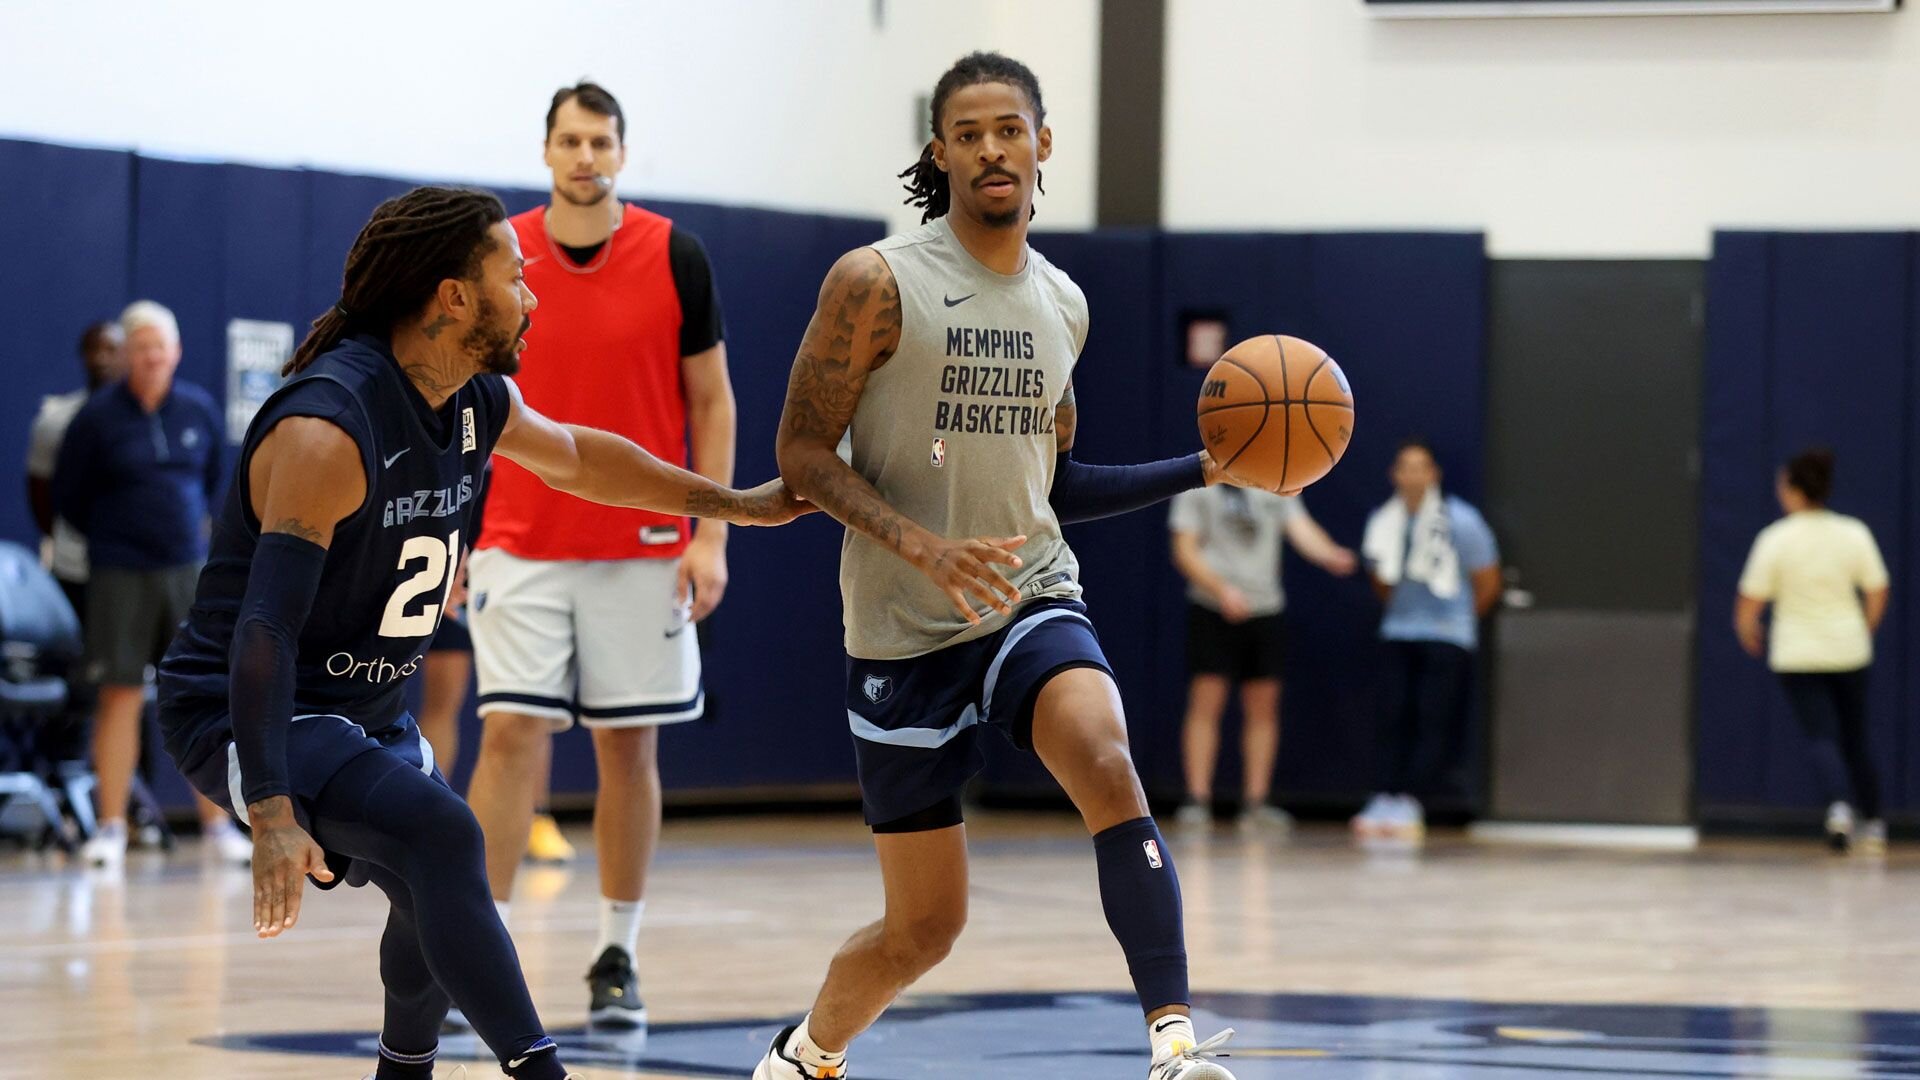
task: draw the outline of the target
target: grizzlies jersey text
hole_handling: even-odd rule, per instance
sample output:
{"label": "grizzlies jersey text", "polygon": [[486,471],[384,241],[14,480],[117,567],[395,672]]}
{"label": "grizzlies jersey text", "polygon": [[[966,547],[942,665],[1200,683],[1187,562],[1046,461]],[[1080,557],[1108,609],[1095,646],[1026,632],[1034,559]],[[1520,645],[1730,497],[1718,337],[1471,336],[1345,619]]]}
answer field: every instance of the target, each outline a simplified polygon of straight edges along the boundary
{"label": "grizzlies jersey text", "polygon": [[[898,346],[889,361],[869,375],[849,427],[852,466],[895,510],[945,538],[1027,535],[1019,569],[1000,568],[1025,600],[1078,598],[1078,566],[1049,501],[1057,455],[1055,415],[1069,384],[1087,332],[1087,306],[1079,287],[1031,248],[1024,269],[1014,276],[994,273],[972,258],[943,217],[872,246],[886,260],[898,289],[902,319]],[[989,610],[973,625],[956,612],[947,596],[909,563],[856,530],[846,531],[840,572],[848,654],[865,659],[904,659],[995,634],[1009,619]]]}
{"label": "grizzlies jersey text", "polygon": [[270,398],[249,427],[187,622],[159,667],[167,750],[188,770],[231,737],[228,709],[228,652],[261,527],[248,500],[248,470],[254,449],[279,420],[295,416],[321,417],[345,431],[358,446],[367,479],[367,501],[334,529],[314,606],[300,637],[296,667],[295,714],[340,714],[374,731],[401,716],[404,681],[418,669],[437,627],[464,548],[472,543],[471,523],[487,462],[510,409],[510,392],[500,376],[477,375],[434,412],[398,368],[383,339],[358,335],[325,354]]}

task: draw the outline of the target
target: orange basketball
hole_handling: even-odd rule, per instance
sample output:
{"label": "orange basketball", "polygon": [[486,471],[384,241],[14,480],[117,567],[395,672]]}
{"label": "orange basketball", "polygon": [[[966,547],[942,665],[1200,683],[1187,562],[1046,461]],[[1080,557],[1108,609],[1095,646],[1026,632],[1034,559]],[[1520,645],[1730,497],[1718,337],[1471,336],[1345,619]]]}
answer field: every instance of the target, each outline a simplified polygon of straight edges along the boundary
{"label": "orange basketball", "polygon": [[1197,408],[1201,438],[1210,455],[1235,477],[1274,491],[1297,491],[1323,478],[1342,457],[1350,441],[1354,419],[1354,397],[1343,371],[1321,348],[1301,339],[1278,335],[1265,335],[1240,342],[1214,363],[1204,382]]}

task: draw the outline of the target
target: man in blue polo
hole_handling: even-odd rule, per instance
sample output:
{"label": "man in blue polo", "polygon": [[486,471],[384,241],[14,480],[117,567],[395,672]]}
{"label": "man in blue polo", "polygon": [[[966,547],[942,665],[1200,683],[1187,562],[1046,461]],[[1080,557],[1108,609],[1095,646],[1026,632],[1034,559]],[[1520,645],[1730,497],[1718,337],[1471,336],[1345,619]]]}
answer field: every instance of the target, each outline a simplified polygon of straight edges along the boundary
{"label": "man in blue polo", "polygon": [[[174,314],[152,300],[130,304],[119,320],[125,339],[126,375],[93,394],[75,415],[59,450],[52,488],[55,510],[85,536],[92,566],[84,616],[87,678],[99,687],[92,744],[99,829],[83,850],[88,863],[112,867],[125,858],[127,806],[139,745],[148,667],[157,662],[186,614],[206,552],[210,504],[223,479],[222,432],[218,407],[204,390],[174,379],[182,351]],[[209,841],[225,860],[245,861],[251,846],[221,810],[201,798],[201,816]]]}

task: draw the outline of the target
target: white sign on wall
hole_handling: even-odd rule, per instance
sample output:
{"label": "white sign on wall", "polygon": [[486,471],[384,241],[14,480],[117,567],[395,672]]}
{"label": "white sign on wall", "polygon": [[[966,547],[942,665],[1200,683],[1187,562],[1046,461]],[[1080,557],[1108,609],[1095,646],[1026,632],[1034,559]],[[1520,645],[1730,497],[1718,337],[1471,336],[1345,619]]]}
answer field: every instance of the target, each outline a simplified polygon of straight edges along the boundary
{"label": "white sign on wall", "polygon": [[294,329],[290,323],[234,319],[229,322],[227,355],[228,377],[226,414],[228,442],[237,446],[243,439],[248,426],[267,399],[282,383],[281,370],[292,354],[294,346]]}

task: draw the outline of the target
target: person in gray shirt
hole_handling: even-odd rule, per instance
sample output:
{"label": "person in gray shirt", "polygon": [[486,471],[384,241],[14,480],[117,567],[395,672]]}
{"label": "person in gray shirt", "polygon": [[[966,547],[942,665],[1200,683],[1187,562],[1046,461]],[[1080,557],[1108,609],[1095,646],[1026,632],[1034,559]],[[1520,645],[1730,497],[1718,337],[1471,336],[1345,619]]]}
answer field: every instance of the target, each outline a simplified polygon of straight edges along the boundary
{"label": "person in gray shirt", "polygon": [[52,479],[60,445],[73,418],[92,393],[121,377],[125,373],[124,336],[117,322],[100,322],[89,325],[79,340],[78,351],[88,384],[67,394],[45,396],[30,429],[27,462],[27,495],[33,518],[43,537],[43,557],[78,614],[85,611],[83,592],[89,573],[85,539],[73,525],[56,515],[53,508]]}
{"label": "person in gray shirt", "polygon": [[1335,543],[1307,512],[1299,498],[1228,486],[1189,490],[1173,499],[1169,522],[1174,563],[1188,582],[1188,658],[1190,689],[1182,736],[1186,798],[1175,819],[1184,826],[1205,826],[1212,821],[1213,782],[1220,743],[1220,723],[1231,689],[1239,683],[1244,718],[1242,735],[1244,784],[1240,825],[1288,828],[1292,819],[1269,799],[1280,739],[1279,714],[1285,597],[1280,577],[1282,546],[1289,541],[1306,560],[1337,577],[1351,575],[1358,565],[1355,553]]}

